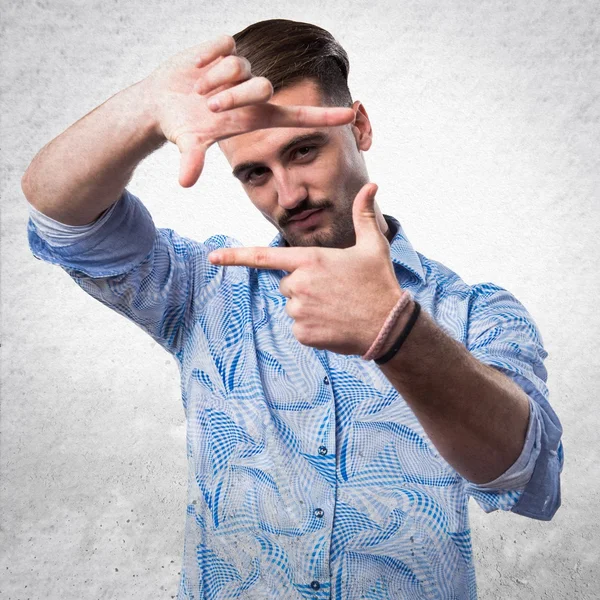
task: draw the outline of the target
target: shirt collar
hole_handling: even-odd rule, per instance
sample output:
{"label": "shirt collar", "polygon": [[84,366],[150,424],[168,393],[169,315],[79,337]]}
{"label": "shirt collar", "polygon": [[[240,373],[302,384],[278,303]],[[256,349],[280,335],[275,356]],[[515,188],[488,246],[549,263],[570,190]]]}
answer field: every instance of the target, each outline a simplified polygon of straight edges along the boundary
{"label": "shirt collar", "polygon": [[[408,239],[399,221],[392,216],[384,214],[384,217],[391,230],[393,237],[390,243],[390,256],[393,263],[402,267],[417,277],[422,284],[426,282],[425,274],[419,256]],[[281,233],[278,233],[276,237],[270,242],[269,247],[287,247],[287,243],[285,242]]]}

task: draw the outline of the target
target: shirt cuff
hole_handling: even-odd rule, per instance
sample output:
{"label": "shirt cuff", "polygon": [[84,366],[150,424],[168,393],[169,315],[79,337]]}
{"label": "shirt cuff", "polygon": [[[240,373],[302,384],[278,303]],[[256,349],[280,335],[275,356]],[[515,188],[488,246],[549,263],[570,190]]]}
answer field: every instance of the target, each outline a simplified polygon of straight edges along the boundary
{"label": "shirt cuff", "polygon": [[156,228],[149,212],[139,199],[125,189],[118,200],[92,223],[80,226],[69,225],[53,220],[30,205],[27,229],[30,249],[36,258],[88,276],[100,278],[122,274],[129,271],[142,262],[152,249],[156,234]]}
{"label": "shirt cuff", "polygon": [[114,211],[118,201],[114,203],[91,223],[84,225],[70,225],[55,220],[36,209],[33,205],[29,204],[29,216],[36,227],[38,234],[42,237],[54,247],[61,247],[66,246],[90,236],[107,220]]}
{"label": "shirt cuff", "polygon": [[528,396],[530,409],[529,414],[529,423],[525,442],[521,454],[514,464],[505,472],[491,482],[482,484],[472,484],[477,488],[484,490],[501,490],[503,489],[520,490],[524,489],[532,476],[541,447],[541,426],[538,413],[539,409],[534,401]]}

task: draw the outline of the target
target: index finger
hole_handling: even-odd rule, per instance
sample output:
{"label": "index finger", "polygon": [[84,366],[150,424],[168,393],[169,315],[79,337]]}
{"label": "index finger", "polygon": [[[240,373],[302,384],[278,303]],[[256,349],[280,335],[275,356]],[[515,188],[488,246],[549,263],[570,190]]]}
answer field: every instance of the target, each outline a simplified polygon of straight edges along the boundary
{"label": "index finger", "polygon": [[353,108],[339,107],[291,106],[276,105],[269,103],[259,104],[222,112],[224,120],[220,135],[215,139],[218,141],[255,130],[279,127],[330,127],[344,125],[355,121],[355,114]]}
{"label": "index finger", "polygon": [[258,119],[263,122],[263,126],[267,128],[274,127],[326,127],[343,125],[353,122],[356,116],[354,110],[348,107],[294,106],[275,105],[267,103],[259,107],[264,110]]}
{"label": "index finger", "polygon": [[260,269],[283,270],[292,272],[301,265],[304,260],[302,249],[294,248],[245,247],[243,248],[237,248],[221,249],[210,253],[208,257],[212,264],[236,266],[246,266]]}

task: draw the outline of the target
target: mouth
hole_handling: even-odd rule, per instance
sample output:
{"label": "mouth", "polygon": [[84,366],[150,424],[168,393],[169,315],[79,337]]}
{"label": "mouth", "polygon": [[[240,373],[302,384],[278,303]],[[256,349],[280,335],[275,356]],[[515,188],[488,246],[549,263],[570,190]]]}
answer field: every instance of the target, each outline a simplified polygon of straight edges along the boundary
{"label": "mouth", "polygon": [[321,215],[324,209],[314,209],[303,213],[299,216],[305,215],[303,218],[294,218],[289,222],[289,226],[292,226],[298,228],[303,228],[308,227],[315,224],[319,221]]}

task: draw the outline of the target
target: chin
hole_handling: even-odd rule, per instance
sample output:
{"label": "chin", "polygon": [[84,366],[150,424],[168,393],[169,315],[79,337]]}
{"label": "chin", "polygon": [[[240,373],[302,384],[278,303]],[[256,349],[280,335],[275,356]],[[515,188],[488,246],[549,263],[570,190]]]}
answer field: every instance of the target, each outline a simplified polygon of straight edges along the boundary
{"label": "chin", "polygon": [[293,247],[318,247],[344,249],[355,245],[355,237],[351,240],[346,241],[335,238],[329,235],[324,235],[316,232],[312,234],[307,234],[303,237],[292,240],[292,244],[288,239],[288,244]]}

